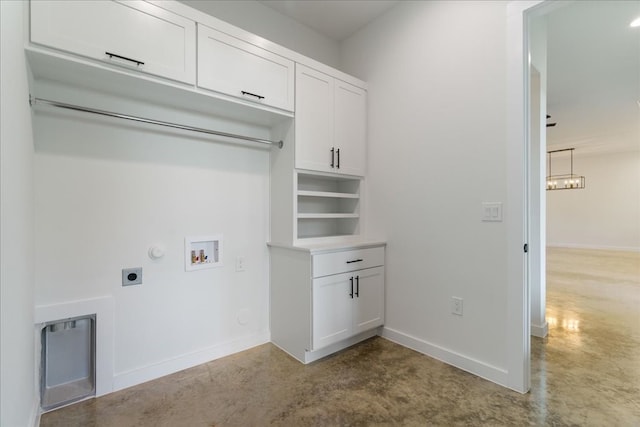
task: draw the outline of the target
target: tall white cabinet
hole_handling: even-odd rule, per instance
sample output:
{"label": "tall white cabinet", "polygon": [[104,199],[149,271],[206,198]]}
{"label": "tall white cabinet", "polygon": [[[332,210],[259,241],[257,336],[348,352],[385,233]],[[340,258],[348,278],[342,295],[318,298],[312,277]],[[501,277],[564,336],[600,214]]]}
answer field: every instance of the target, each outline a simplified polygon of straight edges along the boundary
{"label": "tall white cabinet", "polygon": [[272,154],[271,204],[272,208],[270,253],[271,257],[271,341],[303,363],[308,363],[375,335],[384,323],[384,266],[385,242],[365,240],[365,214],[363,201],[366,194],[366,119],[367,103],[366,84],[335,70],[296,63],[295,119],[293,128],[280,129],[280,134],[293,143]]}

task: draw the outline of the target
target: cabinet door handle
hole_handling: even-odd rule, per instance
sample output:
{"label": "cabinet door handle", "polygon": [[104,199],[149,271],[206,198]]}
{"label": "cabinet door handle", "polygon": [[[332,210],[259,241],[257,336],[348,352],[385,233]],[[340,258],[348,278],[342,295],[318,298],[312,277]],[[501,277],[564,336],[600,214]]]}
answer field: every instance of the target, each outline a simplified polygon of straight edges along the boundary
{"label": "cabinet door handle", "polygon": [[337,149],[336,151],[337,157],[337,161],[336,168],[340,169],[340,149]]}
{"label": "cabinet door handle", "polygon": [[247,95],[255,97],[259,100],[261,100],[265,98],[266,97],[256,94],[245,91],[241,91],[242,95]]}
{"label": "cabinet door handle", "polygon": [[358,297],[359,297],[359,276],[356,276],[356,287],[355,296]]}
{"label": "cabinet door handle", "polygon": [[346,261],[347,265],[348,264],[354,263],[361,262],[364,260],[362,259],[357,259],[353,260]]}
{"label": "cabinet door handle", "polygon": [[354,288],[353,286],[354,282],[354,278],[352,276],[350,279],[351,289],[350,294],[349,294],[352,299],[353,299],[354,292]]}
{"label": "cabinet door handle", "polygon": [[334,165],[335,154],[335,150],[333,146],[331,150],[331,158],[332,156],[330,167],[332,168],[336,167]]}
{"label": "cabinet door handle", "polygon": [[137,66],[144,65],[144,62],[140,61],[130,58],[119,55],[113,53],[107,52],[104,53],[108,56],[109,56],[110,59],[115,58],[116,58],[132,62],[136,64]]}

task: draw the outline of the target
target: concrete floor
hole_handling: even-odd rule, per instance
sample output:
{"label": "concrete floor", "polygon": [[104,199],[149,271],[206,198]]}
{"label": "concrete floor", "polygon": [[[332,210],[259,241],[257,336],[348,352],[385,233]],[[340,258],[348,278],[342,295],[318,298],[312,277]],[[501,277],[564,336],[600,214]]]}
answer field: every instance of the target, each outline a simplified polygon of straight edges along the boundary
{"label": "concrete floor", "polygon": [[522,395],[380,338],[375,338],[305,367],[269,343],[265,345],[96,399],[83,402],[42,415],[41,426],[264,426],[314,426],[463,425],[520,426],[525,425],[640,426],[640,253],[550,249],[548,253],[547,319],[550,325],[549,336],[544,339],[532,338],[532,388],[530,393]]}

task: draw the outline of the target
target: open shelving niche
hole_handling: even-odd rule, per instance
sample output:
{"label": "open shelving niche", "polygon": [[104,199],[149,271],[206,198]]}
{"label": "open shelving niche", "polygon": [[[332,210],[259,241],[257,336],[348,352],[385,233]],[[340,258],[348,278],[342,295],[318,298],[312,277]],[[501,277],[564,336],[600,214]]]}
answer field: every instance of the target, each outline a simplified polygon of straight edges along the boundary
{"label": "open shelving niche", "polygon": [[362,179],[357,177],[348,177],[306,172],[296,172],[296,231],[297,239],[321,239],[337,237],[354,237],[360,234],[361,222],[360,211]]}

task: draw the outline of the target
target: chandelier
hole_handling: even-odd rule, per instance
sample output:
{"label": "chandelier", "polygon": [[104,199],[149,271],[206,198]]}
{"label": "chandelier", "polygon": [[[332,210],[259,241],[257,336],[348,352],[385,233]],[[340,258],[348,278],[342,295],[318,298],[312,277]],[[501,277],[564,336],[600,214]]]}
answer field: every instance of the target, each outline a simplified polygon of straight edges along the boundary
{"label": "chandelier", "polygon": [[[573,152],[576,148],[569,148],[567,149],[555,150],[547,152],[548,156],[548,174],[546,178],[546,190],[585,189],[585,176],[574,175],[573,170]],[[553,175],[551,169],[551,164],[552,154],[555,155],[562,152],[570,152],[570,174]]]}

